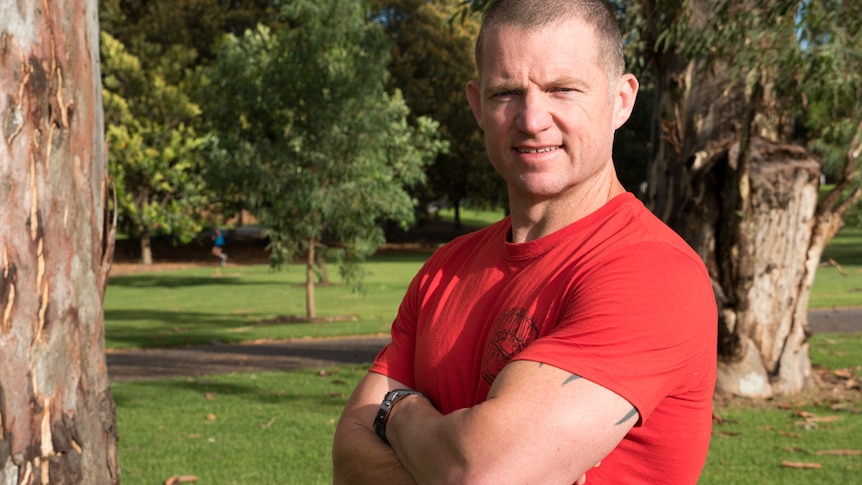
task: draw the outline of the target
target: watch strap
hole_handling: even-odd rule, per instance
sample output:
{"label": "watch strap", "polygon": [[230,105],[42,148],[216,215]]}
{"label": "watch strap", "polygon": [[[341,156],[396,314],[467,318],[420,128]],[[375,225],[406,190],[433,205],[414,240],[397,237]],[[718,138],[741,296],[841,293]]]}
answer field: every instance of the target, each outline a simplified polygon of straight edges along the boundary
{"label": "watch strap", "polygon": [[395,389],[387,393],[382,401],[374,421],[373,425],[375,432],[385,443],[389,444],[386,434],[386,424],[392,408],[396,402],[410,395],[417,395],[429,400],[429,398],[420,392],[409,389]]}

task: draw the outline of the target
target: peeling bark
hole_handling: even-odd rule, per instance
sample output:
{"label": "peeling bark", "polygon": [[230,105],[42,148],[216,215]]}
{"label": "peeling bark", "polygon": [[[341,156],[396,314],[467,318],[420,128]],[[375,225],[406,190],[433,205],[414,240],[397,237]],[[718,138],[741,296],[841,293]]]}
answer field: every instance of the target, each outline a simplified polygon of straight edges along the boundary
{"label": "peeling bark", "polygon": [[748,396],[797,393],[810,385],[811,371],[807,341],[807,304],[814,273],[826,242],[838,231],[828,222],[837,212],[832,208],[816,211],[820,164],[803,149],[763,136],[780,136],[787,130],[775,123],[788,123],[782,116],[763,115],[771,109],[768,85],[764,86],[761,73],[753,71],[747,80],[734,84],[726,68],[687,61],[672,51],[658,56],[656,63],[657,116],[654,125],[654,151],[649,173],[648,206],[693,246],[708,267],[719,307],[719,362],[718,391]]}
{"label": "peeling bark", "polygon": [[[811,381],[811,365],[808,356],[807,305],[809,288],[804,283],[808,276],[807,262],[811,246],[817,201],[820,164],[799,147],[785,146],[754,139],[750,152],[748,183],[750,187],[750,208],[740,218],[740,230],[727,245],[743,241],[736,261],[722,260],[717,263],[726,285],[735,289],[735,294],[723,302],[725,313],[735,312],[734,319],[722,321],[728,336],[720,349],[720,363],[724,378],[720,380],[717,390],[751,396],[768,396],[774,393],[790,394],[803,390]],[[740,384],[756,372],[767,378],[757,386]],[[757,360],[747,357],[756,351]]]}
{"label": "peeling bark", "polygon": [[84,483],[97,485],[119,483],[114,405],[111,396],[104,353],[103,275],[112,241],[103,239],[106,166],[99,60],[97,0],[68,0],[28,2],[18,0],[0,5],[0,170],[0,319],[0,443],[0,484]]}

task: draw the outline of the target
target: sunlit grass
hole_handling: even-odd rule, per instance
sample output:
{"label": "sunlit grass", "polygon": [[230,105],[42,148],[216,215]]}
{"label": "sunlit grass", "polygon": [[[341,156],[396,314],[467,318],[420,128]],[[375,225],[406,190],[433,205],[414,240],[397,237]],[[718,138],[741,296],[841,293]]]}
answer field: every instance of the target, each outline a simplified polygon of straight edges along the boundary
{"label": "sunlit grass", "polygon": [[365,265],[366,274],[362,290],[358,293],[341,283],[336,271],[332,270],[332,286],[316,286],[315,298],[320,321],[291,323],[284,318],[304,318],[306,314],[304,276],[304,268],[297,265],[289,266],[282,271],[274,271],[265,265],[208,267],[111,277],[105,299],[106,343],[108,348],[118,349],[247,341],[266,338],[277,339],[386,333],[409,282],[428,255],[419,253],[405,253],[375,257]]}
{"label": "sunlit grass", "polygon": [[853,227],[844,229],[837,235],[833,239],[824,251],[821,267],[817,271],[812,289],[809,308],[822,308],[862,306],[862,229]]}
{"label": "sunlit grass", "polygon": [[200,484],[331,484],[330,446],[335,425],[349,393],[365,372],[365,366],[349,366],[340,368],[312,369],[302,371],[253,373],[118,383],[111,385],[116,403],[122,482],[127,485],[163,484],[171,476],[194,476]]}

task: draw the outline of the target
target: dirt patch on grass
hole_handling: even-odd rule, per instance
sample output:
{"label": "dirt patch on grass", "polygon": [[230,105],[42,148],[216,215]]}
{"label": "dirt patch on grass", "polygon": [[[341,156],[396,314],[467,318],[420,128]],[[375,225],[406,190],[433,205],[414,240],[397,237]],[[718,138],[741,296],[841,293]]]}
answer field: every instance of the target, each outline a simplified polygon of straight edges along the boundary
{"label": "dirt patch on grass", "polygon": [[791,409],[800,408],[809,405],[828,408],[837,411],[847,411],[855,414],[862,413],[862,366],[857,366],[849,369],[815,369],[813,373],[812,386],[800,393],[790,396],[777,396],[770,398],[745,398],[727,395],[715,395],[714,403],[721,408],[768,408]]}

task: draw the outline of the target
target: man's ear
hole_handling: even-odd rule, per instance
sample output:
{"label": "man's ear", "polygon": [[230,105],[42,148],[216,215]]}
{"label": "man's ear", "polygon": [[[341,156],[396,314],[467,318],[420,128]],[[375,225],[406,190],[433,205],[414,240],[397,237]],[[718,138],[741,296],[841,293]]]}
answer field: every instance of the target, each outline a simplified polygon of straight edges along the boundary
{"label": "man's ear", "polygon": [[467,100],[480,129],[484,131],[482,118],[481,97],[481,92],[479,82],[472,80],[466,84],[466,92]]}
{"label": "man's ear", "polygon": [[632,74],[625,74],[618,79],[614,97],[614,129],[621,127],[629,118],[633,110],[639,86],[637,78]]}

